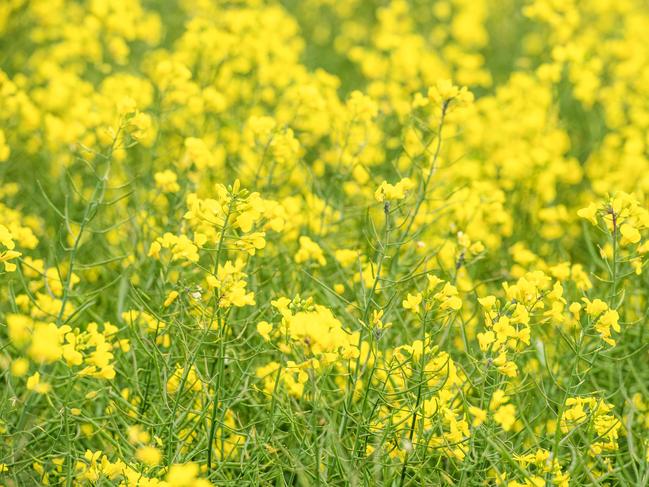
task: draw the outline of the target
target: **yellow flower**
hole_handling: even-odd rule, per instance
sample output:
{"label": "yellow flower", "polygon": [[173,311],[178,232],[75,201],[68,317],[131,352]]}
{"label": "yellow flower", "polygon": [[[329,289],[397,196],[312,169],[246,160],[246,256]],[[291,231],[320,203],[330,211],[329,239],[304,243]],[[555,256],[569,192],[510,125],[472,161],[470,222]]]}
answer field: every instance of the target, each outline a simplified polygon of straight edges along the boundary
{"label": "yellow flower", "polygon": [[462,302],[458,295],[458,292],[456,287],[449,283],[446,283],[441,291],[435,294],[434,298],[440,302],[440,309],[444,310],[449,309],[457,311],[461,308]]}
{"label": "yellow flower", "polygon": [[404,199],[409,191],[415,187],[415,183],[409,178],[404,178],[394,185],[390,184],[385,181],[382,182],[375,192],[375,198],[378,202],[391,201],[396,201]]}
{"label": "yellow flower", "polygon": [[486,331],[488,332],[478,333],[477,336],[479,343],[480,348],[483,352],[487,352],[492,343],[494,343],[496,339],[495,335],[493,331]]}
{"label": "yellow flower", "polygon": [[7,161],[10,155],[10,149],[7,143],[6,144],[6,139],[4,131],[0,129],[0,162],[2,162]]}
{"label": "yellow flower", "polygon": [[478,301],[480,304],[485,310],[485,311],[490,312],[493,308],[496,302],[496,297],[492,295],[490,295],[483,298],[478,298]]}
{"label": "yellow flower", "polygon": [[590,221],[594,225],[598,225],[597,217],[599,210],[599,206],[594,203],[590,203],[588,207],[580,209],[577,213],[579,217],[584,218]]}
{"label": "yellow flower", "polygon": [[228,308],[232,306],[239,307],[249,306],[255,304],[255,297],[254,293],[247,290],[246,274],[242,270],[245,264],[243,260],[237,259],[234,263],[228,260],[225,264],[218,266],[216,277],[212,275],[207,276],[206,280],[209,287],[217,289],[219,293],[219,307],[224,308]]}
{"label": "yellow flower", "polygon": [[28,378],[26,386],[28,390],[34,391],[39,394],[48,394],[51,390],[51,385],[47,383],[40,381],[40,374],[41,373],[37,372]]}
{"label": "yellow flower", "polygon": [[320,246],[310,238],[306,236],[300,236],[299,239],[300,248],[294,257],[295,262],[299,264],[309,260],[317,262],[319,266],[323,266],[327,263],[323,252]]}
{"label": "yellow flower", "polygon": [[428,280],[427,289],[429,290],[433,290],[436,286],[444,281],[438,277],[432,274],[427,274],[427,282]]}
{"label": "yellow flower", "polygon": [[5,247],[10,250],[14,248],[15,246],[13,239],[13,235],[6,226],[0,224],[0,243]]}
{"label": "yellow flower", "polygon": [[190,462],[185,464],[175,464],[170,467],[166,477],[166,481],[169,487],[205,487],[213,485],[207,480],[198,478],[199,470],[198,464]]}
{"label": "yellow flower", "polygon": [[157,238],[151,245],[147,256],[159,259],[160,257],[160,251],[163,249],[170,249],[172,261],[183,259],[185,259],[191,262],[197,262],[199,259],[198,248],[187,236],[183,235],[177,236],[170,233],[166,233],[161,237]]}
{"label": "yellow flower", "polygon": [[154,134],[153,133],[153,121],[151,115],[141,112],[136,112],[129,122],[129,131],[133,139],[142,143],[147,146],[153,141]]}
{"label": "yellow flower", "polygon": [[495,422],[499,424],[505,431],[509,431],[515,423],[516,419],[516,407],[511,404],[507,404],[500,407],[496,411],[493,416]]}
{"label": "yellow flower", "polygon": [[612,346],[616,346],[616,341],[611,336],[611,327],[616,332],[620,332],[621,329],[619,325],[619,315],[617,311],[609,309],[600,315],[599,319],[596,321],[595,326],[596,330],[600,333],[601,338],[608,344]]}
{"label": "yellow flower", "polygon": [[144,430],[142,428],[140,425],[132,425],[127,429],[128,439],[131,444],[146,443],[150,441],[150,434]]}
{"label": "yellow flower", "polygon": [[506,376],[511,377],[517,377],[518,373],[517,367],[515,363],[508,361],[505,352],[501,352],[493,361],[494,365],[497,367],[499,372]]}
{"label": "yellow flower", "polygon": [[359,261],[359,255],[358,251],[346,249],[340,249],[333,252],[336,259],[340,264],[343,268],[348,268],[352,266]]}
{"label": "yellow flower", "polygon": [[28,350],[29,356],[34,360],[40,363],[51,363],[61,358],[63,351],[61,344],[63,337],[61,331],[54,323],[44,324],[39,323],[35,327],[31,339],[31,344]]}
{"label": "yellow flower", "polygon": [[591,318],[595,318],[602,314],[605,311],[609,309],[607,304],[603,301],[597,298],[591,301],[587,298],[581,298],[586,304],[586,312]]}
{"label": "yellow flower", "polygon": [[477,427],[481,425],[487,418],[487,412],[479,407],[473,406],[469,406],[468,411],[473,418],[472,426]]}
{"label": "yellow flower", "polygon": [[256,328],[258,333],[263,337],[265,341],[270,341],[270,332],[271,332],[273,328],[272,324],[269,323],[265,321],[262,321],[258,323]]}
{"label": "yellow flower", "polygon": [[409,310],[415,313],[419,313],[419,306],[422,301],[422,296],[420,293],[412,294],[408,293],[406,299],[402,303],[404,309]]}
{"label": "yellow flower", "polygon": [[454,106],[459,107],[468,105],[472,103],[474,99],[473,94],[465,87],[457,87],[450,79],[439,79],[435,86],[428,89],[428,98],[439,105],[447,104],[448,105],[452,102]]}
{"label": "yellow flower", "polygon": [[27,372],[29,368],[29,361],[24,358],[17,358],[12,362],[11,367],[11,373],[16,377],[20,377],[24,376]]}
{"label": "yellow flower", "polygon": [[634,244],[638,243],[641,239],[640,232],[634,227],[627,223],[623,223],[620,228],[620,232],[622,236],[620,243],[621,245]]}
{"label": "yellow flower", "polygon": [[163,192],[172,193],[178,192],[180,190],[180,186],[177,182],[177,176],[173,171],[169,170],[164,171],[155,173],[154,177],[156,188]]}
{"label": "yellow flower", "polygon": [[144,446],[136,450],[135,456],[140,462],[144,463],[149,466],[155,466],[160,464],[162,458],[162,454],[158,448],[151,446]]}
{"label": "yellow flower", "polygon": [[497,389],[493,394],[490,403],[489,408],[492,412],[497,409],[502,405],[509,401],[508,397],[502,389]]}
{"label": "yellow flower", "polygon": [[176,300],[179,295],[178,291],[173,290],[171,291],[170,291],[165,300],[163,304],[163,307],[168,307]]}
{"label": "yellow flower", "polygon": [[0,248],[0,263],[4,263],[5,270],[8,272],[12,272],[16,270],[16,265],[12,262],[9,261],[21,256],[20,252],[13,250],[15,248],[14,237],[7,227],[1,224],[0,225],[0,244],[7,249]]}

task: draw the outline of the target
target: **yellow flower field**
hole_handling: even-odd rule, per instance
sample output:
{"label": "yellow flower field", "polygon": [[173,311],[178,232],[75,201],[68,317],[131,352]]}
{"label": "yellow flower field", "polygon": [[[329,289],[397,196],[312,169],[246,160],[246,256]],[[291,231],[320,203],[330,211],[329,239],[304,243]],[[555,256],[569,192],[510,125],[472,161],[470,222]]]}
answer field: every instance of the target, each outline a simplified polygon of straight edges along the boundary
{"label": "yellow flower field", "polygon": [[463,486],[649,486],[649,119],[649,4],[644,0],[1,0],[0,5],[0,486],[8,486]]}

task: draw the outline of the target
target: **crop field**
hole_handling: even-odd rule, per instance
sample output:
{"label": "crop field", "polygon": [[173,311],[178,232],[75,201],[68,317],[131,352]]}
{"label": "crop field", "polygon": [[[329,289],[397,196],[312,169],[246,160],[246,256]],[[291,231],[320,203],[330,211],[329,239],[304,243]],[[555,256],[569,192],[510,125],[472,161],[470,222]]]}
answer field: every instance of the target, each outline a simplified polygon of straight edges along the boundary
{"label": "crop field", "polygon": [[649,139],[649,3],[645,0],[0,0],[0,487],[417,486],[649,486]]}

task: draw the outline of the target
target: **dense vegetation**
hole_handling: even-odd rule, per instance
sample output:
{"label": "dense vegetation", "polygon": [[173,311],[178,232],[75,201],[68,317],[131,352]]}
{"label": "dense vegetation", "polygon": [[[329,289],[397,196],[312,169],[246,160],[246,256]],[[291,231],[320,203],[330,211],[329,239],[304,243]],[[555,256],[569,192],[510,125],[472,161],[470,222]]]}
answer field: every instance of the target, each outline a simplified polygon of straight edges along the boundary
{"label": "dense vegetation", "polygon": [[647,344],[649,217],[649,6],[642,0],[2,0],[0,8],[0,485],[186,486],[233,485],[471,485],[649,485],[649,356]]}

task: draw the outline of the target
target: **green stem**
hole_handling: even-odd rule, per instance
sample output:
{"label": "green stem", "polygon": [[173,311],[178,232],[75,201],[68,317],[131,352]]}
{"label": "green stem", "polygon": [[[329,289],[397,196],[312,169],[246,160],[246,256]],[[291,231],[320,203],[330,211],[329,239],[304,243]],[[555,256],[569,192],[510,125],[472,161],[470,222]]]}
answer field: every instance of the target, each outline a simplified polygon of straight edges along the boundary
{"label": "green stem", "polygon": [[[387,248],[389,245],[390,221],[389,202],[384,205],[385,225],[384,241],[380,246],[375,279],[368,295],[366,298],[365,307],[362,320],[363,324],[366,325],[372,305],[374,295],[378,286]],[[359,353],[352,378],[350,389],[348,389],[343,410],[343,418],[339,430],[339,435],[342,436],[347,426],[351,404],[356,386],[360,375],[361,354]],[[363,335],[364,328],[362,328],[359,334],[358,345],[360,351],[364,333]]]}
{"label": "green stem", "polygon": [[618,265],[617,252],[617,232],[618,234],[617,216],[613,210],[611,210],[612,216],[613,231],[612,234],[613,260],[612,271],[612,293],[611,293],[609,306],[615,310],[615,303],[617,291],[617,269]]}
{"label": "green stem", "polygon": [[[213,449],[214,438],[216,431],[216,417],[218,405],[218,396],[224,371],[226,347],[225,338],[226,340],[226,324],[222,319],[222,315],[219,306],[219,299],[215,289],[215,297],[214,308],[217,312],[219,340],[219,353],[212,365],[213,370],[218,363],[217,379],[212,400],[212,409],[210,421],[210,427],[208,435],[207,456],[207,467],[209,473],[212,469]],[[218,245],[214,263],[214,269],[213,274],[217,274],[219,262],[225,238],[226,229],[234,206],[235,196],[233,196],[229,203],[228,210],[222,229],[222,231]],[[214,311],[209,326],[210,329],[214,318]]]}
{"label": "green stem", "polygon": [[[422,345],[419,380],[418,383],[416,401],[410,428],[409,435],[410,448],[414,449],[414,445],[413,441],[416,422],[422,394],[422,387],[425,379],[426,349],[426,315],[423,316],[422,323]],[[399,487],[402,487],[404,483],[409,459],[409,452],[406,451],[400,477]]]}

